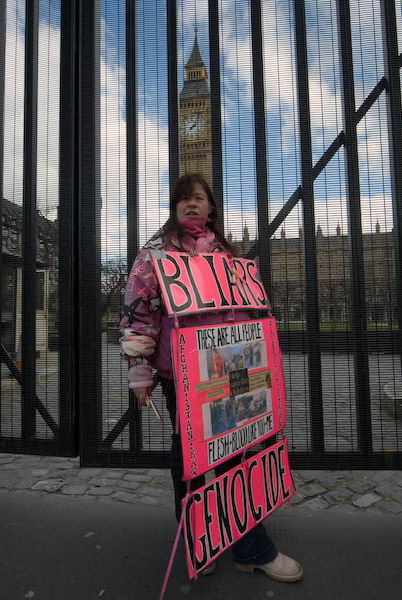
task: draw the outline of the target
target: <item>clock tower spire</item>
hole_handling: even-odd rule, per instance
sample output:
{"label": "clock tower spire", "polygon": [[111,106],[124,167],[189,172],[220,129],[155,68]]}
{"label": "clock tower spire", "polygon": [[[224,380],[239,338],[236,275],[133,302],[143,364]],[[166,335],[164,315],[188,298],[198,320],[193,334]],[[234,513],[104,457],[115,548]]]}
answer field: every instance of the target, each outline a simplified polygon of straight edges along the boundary
{"label": "clock tower spire", "polygon": [[185,67],[185,75],[183,87],[179,96],[180,148],[180,174],[187,172],[197,172],[202,173],[209,183],[212,184],[211,139],[210,94],[208,83],[208,76],[204,61],[201,54],[198,41],[198,26],[194,25],[195,33],[193,48]]}

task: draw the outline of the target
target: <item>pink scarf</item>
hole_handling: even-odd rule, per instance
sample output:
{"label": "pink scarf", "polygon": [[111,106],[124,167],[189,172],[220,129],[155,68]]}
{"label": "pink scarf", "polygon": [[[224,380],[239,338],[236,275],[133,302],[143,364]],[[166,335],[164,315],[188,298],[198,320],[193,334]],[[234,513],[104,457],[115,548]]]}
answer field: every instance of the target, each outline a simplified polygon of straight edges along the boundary
{"label": "pink scarf", "polygon": [[187,237],[183,244],[184,247],[189,250],[198,253],[209,253],[212,249],[212,245],[215,240],[215,234],[206,226],[207,218],[199,217],[191,217],[184,220],[180,223],[185,230],[191,237]]}

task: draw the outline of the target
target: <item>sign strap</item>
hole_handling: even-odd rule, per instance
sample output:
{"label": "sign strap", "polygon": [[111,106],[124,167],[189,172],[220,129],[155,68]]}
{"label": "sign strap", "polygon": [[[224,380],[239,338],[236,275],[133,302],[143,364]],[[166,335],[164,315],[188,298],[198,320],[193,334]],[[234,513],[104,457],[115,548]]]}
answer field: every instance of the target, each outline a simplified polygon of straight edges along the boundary
{"label": "sign strap", "polygon": [[176,534],[168,564],[165,574],[159,598],[159,600],[163,600],[165,595],[167,586],[171,571],[173,563],[177,549],[181,532],[183,528],[185,513],[185,509],[188,502],[191,496],[190,487],[190,482],[187,482],[187,493],[185,497],[184,502],[182,506],[182,510]]}

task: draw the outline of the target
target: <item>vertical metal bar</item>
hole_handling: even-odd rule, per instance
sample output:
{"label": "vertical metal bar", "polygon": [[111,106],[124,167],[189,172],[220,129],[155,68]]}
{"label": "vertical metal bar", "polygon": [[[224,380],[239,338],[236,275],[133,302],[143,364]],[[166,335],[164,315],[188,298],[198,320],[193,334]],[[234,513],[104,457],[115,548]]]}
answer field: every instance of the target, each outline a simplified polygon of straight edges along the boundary
{"label": "vertical metal bar", "polygon": [[78,51],[78,20],[76,0],[62,0],[60,7],[60,34],[61,38],[60,55],[60,69],[59,174],[58,239],[59,249],[58,328],[59,374],[60,452],[75,455],[79,452],[79,423],[78,392],[75,366],[73,362],[74,350],[76,342],[77,305],[75,301],[75,234],[78,224],[75,201],[78,189],[76,162],[76,155],[78,149],[76,97],[78,92],[76,62]]}
{"label": "vertical metal bar", "polygon": [[168,117],[169,139],[169,175],[170,191],[172,192],[174,186],[179,177],[179,126],[178,103],[178,86],[177,63],[177,11],[176,0],[167,0],[167,49],[168,71]]}
{"label": "vertical metal bar", "polygon": [[[7,12],[6,5],[6,0],[0,3],[0,249],[3,248],[2,238],[3,226],[3,184],[4,162],[4,115],[5,81],[5,58],[6,36],[6,16]],[[2,251],[0,251],[0,345],[2,342],[2,326],[3,286],[3,270]],[[0,403],[0,426],[1,424],[1,401]]]}
{"label": "vertical metal bar", "polygon": [[255,0],[250,3],[251,13],[252,54],[253,72],[254,125],[255,131],[256,173],[258,218],[258,248],[260,276],[269,296],[271,295],[271,262],[269,233],[268,196],[267,153],[265,110],[265,92],[264,83],[262,25],[261,0]]}
{"label": "vertical metal bar", "polygon": [[127,156],[127,257],[128,265],[130,268],[139,249],[138,213],[139,211],[138,204],[138,155],[137,116],[137,103],[136,48],[137,41],[136,32],[136,4],[135,0],[126,0],[126,122]]}
{"label": "vertical metal bar", "polygon": [[349,0],[337,0],[337,7],[338,29],[341,64],[341,75],[343,99],[343,126],[345,137],[345,153],[346,183],[350,234],[351,240],[351,261],[350,266],[352,293],[352,322],[354,357],[356,411],[357,410],[358,445],[361,452],[371,452],[372,446],[369,371],[367,345],[367,323],[365,293],[364,262],[362,232],[358,148],[355,112],[356,114],[353,66],[353,55]]}
{"label": "vertical metal bar", "polygon": [[315,229],[314,200],[314,181],[312,167],[312,150],[309,93],[305,7],[305,0],[294,0],[294,11],[297,65],[297,82],[301,159],[302,198],[303,203],[305,260],[307,345],[309,373],[311,438],[312,452],[319,454],[324,451],[324,438],[321,369],[318,288]]}
{"label": "vertical metal bar", "polygon": [[79,388],[82,426],[81,431],[81,440],[82,454],[89,456],[95,452],[97,444],[101,440],[102,420],[101,404],[102,390],[101,376],[102,372],[101,303],[100,291],[101,287],[100,271],[101,261],[101,226],[100,165],[100,106],[100,0],[79,0],[80,12],[79,51],[80,55],[79,78],[79,193],[78,197],[80,218],[79,277],[79,353],[80,359]]}
{"label": "vertical metal bar", "polygon": [[386,91],[387,97],[388,127],[392,200],[393,209],[395,265],[397,308],[397,314],[399,329],[399,339],[401,359],[402,361],[402,136],[400,58],[398,54],[398,41],[395,2],[386,0],[381,0],[381,6],[383,35],[385,76],[387,83]]}
{"label": "vertical metal bar", "polygon": [[[136,0],[126,0],[126,123],[127,157],[127,250],[128,272],[130,272],[139,244],[139,234],[138,179],[138,147],[137,124],[137,87],[136,64],[136,46],[137,42],[136,31]],[[133,391],[129,390],[130,419],[129,424],[130,449],[139,451],[141,445],[142,432],[141,427],[141,413]]]}
{"label": "vertical metal bar", "polygon": [[209,0],[208,4],[209,16],[209,47],[210,69],[210,91],[211,113],[211,132],[212,154],[212,171],[213,191],[217,206],[218,214],[218,224],[222,231],[224,230],[223,213],[223,183],[222,150],[221,115],[221,96],[220,73],[220,50],[219,27],[219,5],[218,0]]}
{"label": "vertical metal bar", "polygon": [[22,285],[22,401],[22,439],[31,440],[36,434],[36,413],[35,409],[36,377],[36,263],[37,241],[37,107],[38,81],[38,44],[39,0],[26,0],[24,95],[24,131],[23,154],[23,237],[22,250],[23,262]]}

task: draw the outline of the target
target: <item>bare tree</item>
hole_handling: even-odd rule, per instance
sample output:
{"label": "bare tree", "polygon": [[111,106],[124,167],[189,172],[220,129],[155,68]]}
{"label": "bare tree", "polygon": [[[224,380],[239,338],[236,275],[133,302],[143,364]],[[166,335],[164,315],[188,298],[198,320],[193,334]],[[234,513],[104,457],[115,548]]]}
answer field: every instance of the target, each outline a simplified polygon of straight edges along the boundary
{"label": "bare tree", "polygon": [[127,263],[121,259],[116,258],[104,261],[101,266],[101,290],[103,302],[102,312],[106,317],[107,322],[109,322],[111,315],[111,311],[114,306],[117,313],[117,306],[120,306],[121,301],[127,279]]}

